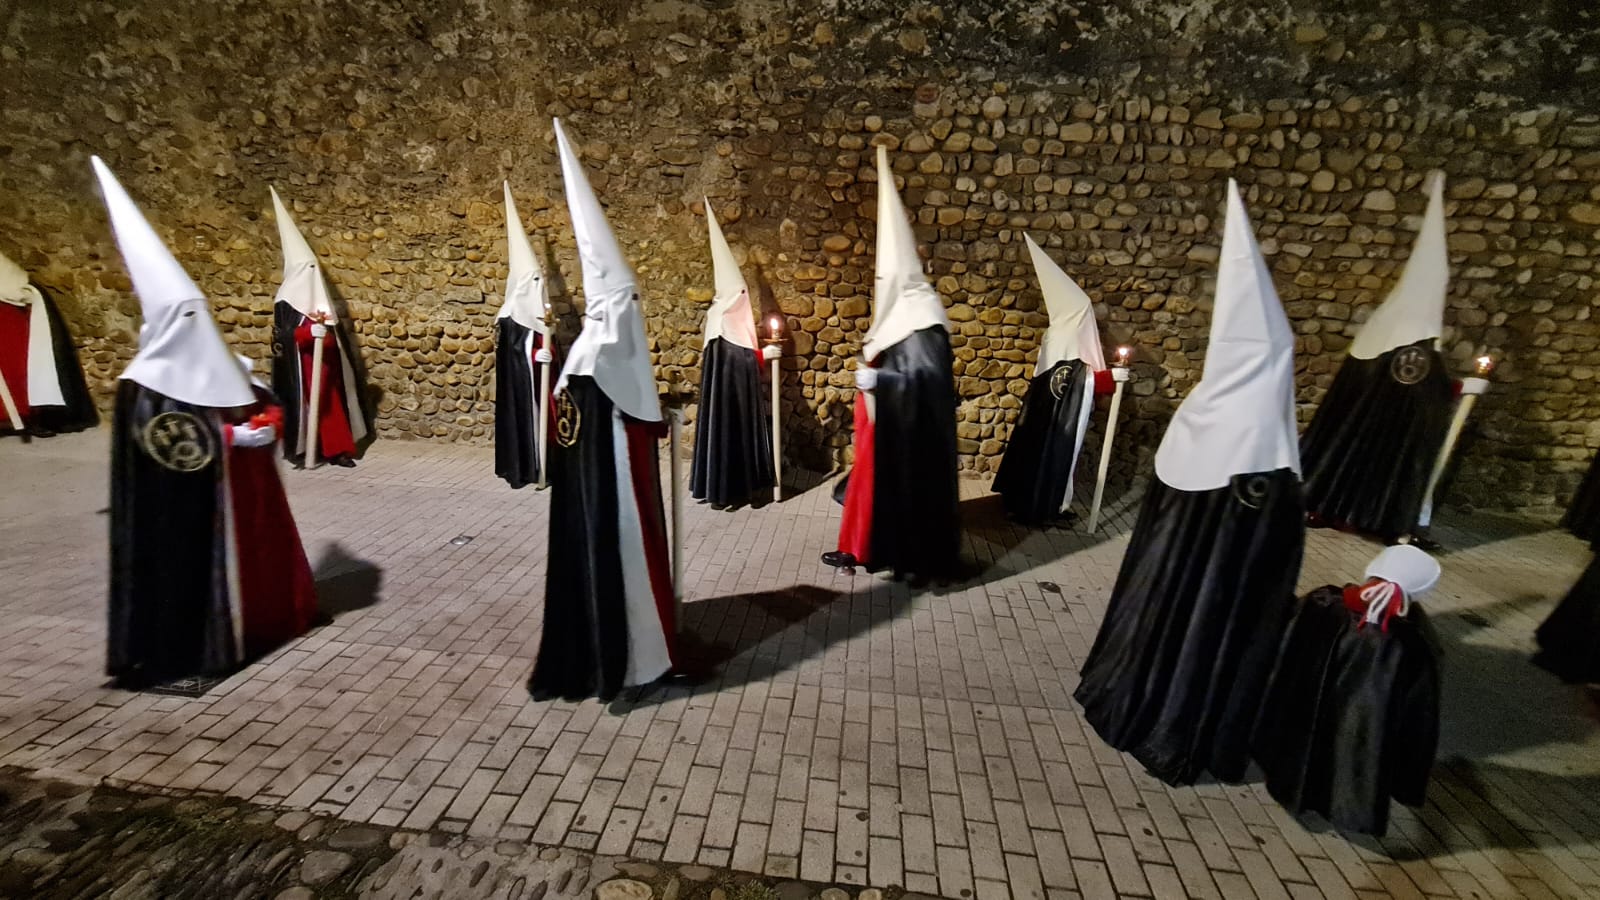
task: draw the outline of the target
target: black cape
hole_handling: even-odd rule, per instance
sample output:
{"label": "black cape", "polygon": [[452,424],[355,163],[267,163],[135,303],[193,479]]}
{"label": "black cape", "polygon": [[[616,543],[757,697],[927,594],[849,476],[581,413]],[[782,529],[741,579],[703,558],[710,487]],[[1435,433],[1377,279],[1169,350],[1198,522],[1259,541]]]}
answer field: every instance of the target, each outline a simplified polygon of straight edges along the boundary
{"label": "black cape", "polygon": [[1568,509],[1562,523],[1570,532],[1594,545],[1600,537],[1600,456],[1591,464]]}
{"label": "black cape", "polygon": [[[575,440],[560,441],[553,426],[550,450],[551,505],[543,629],[535,665],[527,686],[534,699],[614,699],[625,685],[630,654],[624,577],[620,549],[617,456],[628,449],[615,447],[612,402],[589,375],[569,377],[565,394],[572,405],[561,420],[578,423]],[[654,468],[658,463],[653,443],[647,459],[629,463]],[[659,511],[660,493],[649,499]]]}
{"label": "black cape", "polygon": [[[271,390],[281,402],[283,414],[283,438],[281,442],[285,458],[298,465],[304,463],[305,454],[296,449],[303,411],[307,389],[302,386],[303,370],[294,332],[306,317],[287,302],[279,301],[274,304],[273,354],[271,378]],[[339,352],[348,354],[352,345],[342,319],[336,319],[331,326],[336,333]],[[352,425],[358,420],[367,421],[364,408],[347,408],[347,414]],[[346,357],[354,369],[353,357]]]}
{"label": "black cape", "polygon": [[1192,783],[1207,769],[1222,781],[1241,781],[1248,764],[1250,732],[1283,631],[1291,612],[1304,543],[1304,511],[1300,482],[1293,470],[1234,476],[1230,485],[1210,491],[1184,492],[1154,479],[1145,498],[1102,625],[1083,669],[1075,695],[1088,721],[1110,746],[1131,753],[1155,776],[1173,785]]}
{"label": "black cape", "polygon": [[1377,835],[1386,833],[1391,798],[1411,806],[1422,806],[1439,736],[1441,685],[1438,640],[1420,604],[1390,621],[1386,632],[1380,625],[1365,624],[1343,604],[1344,587],[1326,586],[1310,592],[1298,606],[1284,638],[1253,738],[1254,756],[1263,769],[1269,793],[1291,813],[1316,812],[1341,829]]}
{"label": "black cape", "polygon": [[950,574],[959,568],[960,538],[956,435],[956,400],[949,335],[942,326],[932,326],[916,332],[881,352],[877,360],[873,508],[870,571],[890,569],[897,575],[937,576]]}
{"label": "black cape", "polygon": [[1046,523],[1061,516],[1064,502],[1070,500],[1075,466],[1084,437],[1080,425],[1085,401],[1092,402],[1092,372],[1081,360],[1061,361],[1031,379],[1023,405],[991,489],[1000,494],[1008,514],[1018,521],[1030,524]]}
{"label": "black cape", "polygon": [[1534,661],[1567,682],[1583,684],[1600,684],[1600,556],[1589,564],[1569,593],[1537,630],[1536,637],[1540,649]]}
{"label": "black cape", "polygon": [[757,491],[771,488],[774,478],[769,413],[763,398],[759,353],[716,337],[704,347],[690,490],[693,497],[718,506],[736,506],[748,502]]}
{"label": "black cape", "polygon": [[[508,317],[499,317],[497,327],[495,425],[495,472],[515,489],[538,481],[538,416],[539,364],[532,362],[532,353],[543,346],[543,336]],[[559,373],[554,360],[550,367],[551,384]]]}
{"label": "black cape", "polygon": [[111,582],[107,671],[121,683],[134,687],[190,676],[227,674],[243,661],[235,640],[226,557],[229,535],[225,514],[223,421],[218,410],[179,402],[126,379],[120,382],[113,414],[111,525]]}
{"label": "black cape", "polygon": [[[63,405],[32,405],[23,425],[29,434],[42,435],[82,431],[98,424],[98,413],[88,389],[82,368],[65,321],[55,303],[43,289],[34,284],[43,303],[49,326],[54,367],[63,398]],[[0,433],[10,433],[11,429],[5,417],[0,414]]]}
{"label": "black cape", "polygon": [[1301,440],[1301,454],[1307,512],[1323,522],[1390,539],[1409,533],[1416,527],[1430,474],[1449,428],[1454,386],[1432,338],[1385,352],[1368,361],[1347,356]]}

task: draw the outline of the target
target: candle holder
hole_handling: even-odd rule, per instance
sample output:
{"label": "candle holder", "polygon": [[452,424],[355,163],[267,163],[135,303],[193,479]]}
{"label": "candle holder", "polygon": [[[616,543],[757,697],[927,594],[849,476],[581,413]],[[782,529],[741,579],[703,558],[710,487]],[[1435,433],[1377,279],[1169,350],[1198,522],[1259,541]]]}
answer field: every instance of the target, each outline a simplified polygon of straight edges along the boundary
{"label": "candle holder", "polygon": [[1467,420],[1478,398],[1486,392],[1490,384],[1489,377],[1495,367],[1495,359],[1492,353],[1486,353],[1475,360],[1475,374],[1462,379],[1460,397],[1441,448],[1429,477],[1417,523],[1416,543],[1424,550],[1438,550],[1438,545],[1427,536],[1433,510],[1435,491],[1449,463]]}
{"label": "candle holder", "polygon": [[770,330],[763,353],[770,367],[771,438],[774,470],[773,502],[781,502],[782,486],[782,440],[780,412],[780,363],[783,338],[782,330],[783,320],[779,315],[772,315],[768,321]]}

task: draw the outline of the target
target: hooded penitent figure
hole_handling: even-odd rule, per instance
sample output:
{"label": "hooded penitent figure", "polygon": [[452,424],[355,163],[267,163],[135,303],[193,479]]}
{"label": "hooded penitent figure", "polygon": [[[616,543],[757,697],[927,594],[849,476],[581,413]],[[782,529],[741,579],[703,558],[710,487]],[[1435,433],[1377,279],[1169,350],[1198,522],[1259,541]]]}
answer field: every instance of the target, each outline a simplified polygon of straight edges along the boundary
{"label": "hooded penitent figure", "polygon": [[541,361],[554,362],[554,346],[547,321],[548,288],[544,273],[524,230],[507,181],[505,191],[508,244],[508,272],[504,302],[497,319],[495,435],[496,474],[517,489],[538,480],[540,461],[538,425],[541,394],[551,395],[552,384],[541,384]]}
{"label": "hooded penitent figure", "polygon": [[1050,322],[1046,329],[1021,411],[992,486],[1001,495],[1009,515],[1024,523],[1045,523],[1065,514],[1072,499],[1074,474],[1094,403],[1099,373],[1107,372],[1091,302],[1087,294],[1060,268],[1030,236],[1024,236],[1040,285]]}
{"label": "hooded penitent figure", "polygon": [[845,487],[838,550],[823,555],[824,562],[837,566],[861,565],[872,571],[887,569],[898,575],[926,577],[948,574],[957,566],[960,546],[956,471],[955,396],[948,322],[941,300],[924,273],[913,233],[897,191],[884,146],[877,147],[878,193],[873,323],[865,335],[863,363],[856,376],[858,390],[854,420],[854,462]]}
{"label": "hooded penitent figure", "polygon": [[761,355],[748,288],[708,201],[706,206],[714,273],[715,294],[707,316],[704,332],[701,381],[691,481],[691,495],[719,507],[735,506],[748,502],[756,491],[771,487],[774,476],[771,455],[771,431],[761,384]]}
{"label": "hooded penitent figure", "polygon": [[528,690],[536,698],[614,697],[622,688],[652,682],[671,670],[675,612],[658,465],[658,442],[666,433],[649,355],[637,283],[558,120],[555,131],[583,277],[585,306],[582,330],[569,350],[557,386],[550,462],[552,491],[543,633]]}
{"label": "hooded penitent figure", "polygon": [[113,416],[111,534],[108,672],[124,685],[137,686],[185,677],[225,675],[255,654],[304,631],[315,605],[310,573],[273,462],[274,422],[265,393],[255,387],[215,326],[208,303],[99,158],[93,160],[114,232],[144,314],[138,351],[120,378]]}
{"label": "hooded penitent figure", "polygon": [[315,342],[323,342],[316,452],[317,458],[344,466],[353,466],[358,444],[367,434],[351,347],[346,331],[341,328],[318,260],[274,189],[270,189],[284,257],[284,275],[274,303],[274,354],[272,376],[273,389],[284,404],[285,425],[284,444],[286,457],[297,464],[304,464],[312,446],[308,434]]}
{"label": "hooded penitent figure", "polygon": [[1568,508],[1562,523],[1572,534],[1594,545],[1600,538],[1600,455],[1591,463]]}
{"label": "hooded penitent figure", "polygon": [[1294,410],[1293,336],[1253,235],[1236,185],[1230,181],[1210,337],[1201,380],[1180,405],[1156,452],[1154,478],[1145,497],[1104,618],[1075,693],[1089,723],[1110,746],[1130,753],[1154,775],[1171,784],[1191,783],[1207,769],[1224,782],[1240,780],[1246,769],[1251,725],[1289,612],[1303,550],[1304,522]]}
{"label": "hooded penitent figure", "polygon": [[1417,523],[1430,474],[1448,430],[1454,387],[1438,348],[1448,284],[1448,266],[1441,178],[1434,178],[1423,224],[1403,273],[1387,299],[1363,325],[1305,433],[1302,443],[1307,510],[1315,523],[1350,528],[1390,540],[1412,532]]}
{"label": "hooded penitent figure", "polygon": [[65,322],[53,302],[30,280],[22,268],[0,253],[0,384],[0,435],[19,432],[38,435],[75,431],[94,426],[98,417]]}
{"label": "hooded penitent figure", "polygon": [[1317,587],[1300,601],[1282,641],[1253,737],[1254,757],[1262,767],[1269,793],[1292,813],[1318,812],[1339,829],[1381,835],[1386,831],[1391,798],[1411,806],[1422,806],[1439,736],[1441,680],[1438,640],[1418,599],[1439,580],[1439,564],[1413,545],[1387,547],[1367,568],[1363,583]]}

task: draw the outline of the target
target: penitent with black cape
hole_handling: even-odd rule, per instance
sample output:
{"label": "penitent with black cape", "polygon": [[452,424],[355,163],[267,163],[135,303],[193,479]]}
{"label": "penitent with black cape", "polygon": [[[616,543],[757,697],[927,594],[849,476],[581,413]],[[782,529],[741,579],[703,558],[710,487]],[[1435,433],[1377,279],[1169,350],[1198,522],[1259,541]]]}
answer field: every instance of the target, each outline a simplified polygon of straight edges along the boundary
{"label": "penitent with black cape", "polygon": [[1239,781],[1247,767],[1250,730],[1291,605],[1303,550],[1304,522],[1294,410],[1293,336],[1250,228],[1237,187],[1231,180],[1209,343],[1201,380],[1183,401],[1156,451],[1156,475],[1144,500],[1104,619],[1074,693],[1092,727],[1110,746],[1128,752],[1169,785],[1191,783],[1207,770],[1223,781]]}
{"label": "penitent with black cape", "polygon": [[844,493],[838,548],[823,555],[823,562],[837,566],[863,566],[870,571],[889,569],[897,576],[925,578],[949,575],[957,567],[960,547],[955,424],[956,402],[948,321],[939,297],[923,270],[914,235],[897,191],[884,146],[877,147],[878,193],[873,323],[864,337],[864,364],[855,373],[858,390],[854,418],[854,461]]}
{"label": "penitent with black cape", "polygon": [[992,489],[1001,495],[1008,515],[1021,522],[1040,525],[1066,515],[1073,497],[1074,475],[1094,403],[1099,373],[1107,371],[1092,305],[1087,294],[1028,236],[1024,235],[1050,318],[1020,414],[1013,428]]}
{"label": "penitent with black cape", "polygon": [[614,698],[623,688],[651,683],[673,668],[675,610],[658,463],[658,442],[666,435],[634,276],[558,120],[555,127],[567,198],[583,274],[584,324],[566,359],[556,387],[556,427],[551,449],[551,502],[548,570],[538,657],[527,686],[535,699]]}
{"label": "penitent with black cape", "polygon": [[0,253],[0,434],[43,435],[78,431],[94,426],[99,419],[69,332],[57,306],[16,263]]}
{"label": "penitent with black cape", "polygon": [[[539,481],[543,454],[547,453],[550,402],[554,344],[548,324],[548,287],[543,271],[524,230],[508,182],[504,184],[508,248],[508,273],[503,305],[496,318],[495,444],[495,473],[515,489]],[[542,417],[547,427],[542,441],[540,427]]]}
{"label": "penitent with black cape", "polygon": [[718,508],[738,506],[749,502],[757,491],[770,488],[774,480],[770,420],[763,399],[760,350],[747,286],[708,200],[705,204],[713,262],[715,294],[705,322],[699,402],[695,425],[695,445],[690,488],[692,496]]}
{"label": "penitent with black cape", "polygon": [[1307,509],[1314,523],[1350,528],[1391,541],[1410,533],[1429,516],[1423,508],[1430,472],[1440,452],[1448,429],[1454,387],[1436,343],[1442,331],[1448,281],[1448,261],[1441,177],[1435,177],[1420,231],[1402,276],[1380,308],[1364,323],[1305,433],[1302,448]]}

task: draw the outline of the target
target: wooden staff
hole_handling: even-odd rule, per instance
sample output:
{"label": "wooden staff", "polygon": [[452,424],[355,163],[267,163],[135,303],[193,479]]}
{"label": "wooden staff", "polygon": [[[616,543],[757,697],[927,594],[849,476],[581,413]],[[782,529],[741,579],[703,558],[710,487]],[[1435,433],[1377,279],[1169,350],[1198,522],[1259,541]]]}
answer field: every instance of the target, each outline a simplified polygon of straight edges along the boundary
{"label": "wooden staff", "polygon": [[326,331],[326,315],[321,313],[311,315],[313,343],[310,393],[306,423],[306,466],[313,468],[318,464],[320,406],[321,402],[322,370],[325,334],[319,337],[316,333],[318,325],[322,325]]}
{"label": "wooden staff", "polygon": [[0,374],[0,402],[13,429],[20,435],[25,435],[21,417],[13,396],[2,374]]}
{"label": "wooden staff", "polygon": [[780,396],[781,322],[778,316],[774,316],[770,319],[771,331],[768,347],[771,351],[769,362],[770,372],[772,450],[774,471],[773,502],[781,502],[782,488],[782,436],[780,418]]}
{"label": "wooden staff", "polygon": [[[675,407],[669,411],[669,452],[671,485],[670,492],[672,527],[672,550],[671,557],[673,576],[674,603],[680,614],[682,601],[682,564],[683,550],[682,517],[681,438],[682,412],[680,408]],[[681,622],[681,615],[675,618]]]}
{"label": "wooden staff", "polygon": [[1493,365],[1489,357],[1482,357],[1478,362],[1479,377],[1466,377],[1462,382],[1462,395],[1455,411],[1444,441],[1430,474],[1418,519],[1418,527],[1426,528],[1430,525],[1435,491],[1449,462],[1467,420],[1479,396],[1486,391],[1489,383],[1485,376]]}
{"label": "wooden staff", "polygon": [[[538,453],[539,475],[535,490],[544,490],[548,485],[547,471],[548,467],[548,436],[549,402],[551,392],[550,371],[550,361],[540,361],[540,371],[537,433],[538,441]],[[548,353],[548,345],[550,341],[550,335],[548,331],[541,336],[541,349]]]}
{"label": "wooden staff", "polygon": [[1098,525],[1104,490],[1106,484],[1114,439],[1117,427],[1124,387],[1129,378],[1129,371],[1126,365],[1129,348],[1118,348],[1118,364],[1112,368],[1114,386],[1107,424],[1098,466],[1097,478],[1087,527],[1088,533],[1094,533]]}

